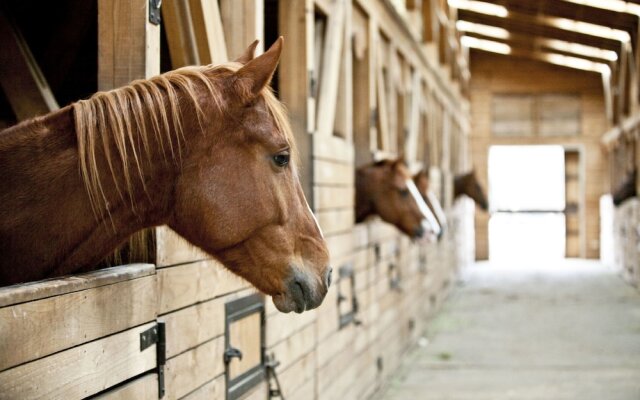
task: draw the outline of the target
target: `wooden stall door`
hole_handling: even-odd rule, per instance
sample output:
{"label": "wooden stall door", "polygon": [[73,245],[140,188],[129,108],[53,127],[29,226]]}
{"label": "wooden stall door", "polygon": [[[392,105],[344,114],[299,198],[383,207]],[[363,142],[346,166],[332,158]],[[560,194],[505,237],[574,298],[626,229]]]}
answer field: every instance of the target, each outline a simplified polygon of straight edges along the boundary
{"label": "wooden stall door", "polygon": [[566,239],[566,244],[565,257],[581,257],[580,240],[580,212],[579,156],[579,152],[566,150],[565,153],[565,213]]}

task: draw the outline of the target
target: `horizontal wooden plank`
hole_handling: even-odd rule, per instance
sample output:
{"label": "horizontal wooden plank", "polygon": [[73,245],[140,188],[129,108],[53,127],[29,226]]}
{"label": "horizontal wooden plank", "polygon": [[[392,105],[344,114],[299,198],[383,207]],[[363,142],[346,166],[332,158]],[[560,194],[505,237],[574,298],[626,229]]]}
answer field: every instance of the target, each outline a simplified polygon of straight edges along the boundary
{"label": "horizontal wooden plank", "polygon": [[355,194],[354,187],[349,186],[345,187],[316,186],[314,189],[314,204],[316,211],[320,211],[328,209],[335,209],[354,208],[355,202]]}
{"label": "horizontal wooden plank", "polygon": [[249,283],[229,271],[214,259],[160,269],[158,271],[158,284],[159,314],[163,314],[186,306],[251,287]]}
{"label": "horizontal wooden plank", "polygon": [[140,352],[140,333],[152,327],[156,323],[149,323],[111,336],[63,351],[47,357],[0,372],[0,399],[55,399],[68,400],[81,399],[100,392],[121,382],[150,370],[156,366],[156,350],[155,344]]}
{"label": "horizontal wooden plank", "polygon": [[351,186],[354,184],[355,174],[355,170],[352,165],[337,163],[331,161],[319,160],[314,160],[313,173],[314,171],[314,185],[345,186]]}
{"label": "horizontal wooden plank", "polygon": [[15,285],[4,287],[0,287],[0,307],[31,301],[87,289],[106,285],[126,280],[133,279],[154,274],[156,268],[151,264],[131,264],[94,271],[87,273]]}
{"label": "horizontal wooden plank", "polygon": [[[266,326],[266,343],[267,347],[271,347],[286,339],[296,332],[315,321],[316,317],[317,309],[316,310],[306,311],[302,314],[288,313],[287,314],[277,311],[267,315]],[[267,313],[274,306],[267,304]]]}
{"label": "horizontal wooden plank", "polygon": [[144,277],[16,305],[0,308],[0,371],[86,342],[156,319],[156,275]]}
{"label": "horizontal wooden plank", "polygon": [[290,365],[310,352],[314,349],[316,342],[316,328],[315,324],[310,324],[299,331],[287,337],[287,338],[266,351],[270,354],[273,353],[275,357],[280,363],[282,369],[286,369]]}
{"label": "horizontal wooden plank", "polygon": [[226,398],[226,385],[225,374],[219,376],[192,392],[188,395],[182,398],[182,400],[222,400]]}
{"label": "horizontal wooden plank", "polygon": [[315,134],[313,137],[313,158],[334,161],[346,164],[353,164],[355,157],[354,145],[343,138],[330,135],[325,135]]}
{"label": "horizontal wooden plank", "polygon": [[156,228],[156,241],[157,245],[156,262],[158,268],[197,261],[210,259],[213,258],[201,249],[193,245],[172,230],[166,226],[161,226]]}
{"label": "horizontal wooden plank", "polygon": [[317,220],[325,236],[331,235],[335,233],[340,233],[351,230],[355,223],[354,208],[349,208],[340,210],[339,209],[333,210],[321,211],[316,213]]}
{"label": "horizontal wooden plank", "polygon": [[178,399],[197,389],[221,374],[224,373],[225,368],[223,360],[225,341],[224,336],[220,336],[193,349],[168,360],[165,368],[166,400]]}
{"label": "horizontal wooden plank", "polygon": [[95,397],[95,400],[129,400],[133,399],[138,400],[156,400],[159,398],[158,393],[159,384],[158,379],[158,375],[155,373],[150,373],[133,381]]}
{"label": "horizontal wooden plank", "polygon": [[328,246],[331,258],[336,258],[350,254],[353,250],[353,238],[350,232],[334,235],[326,238],[327,246]]}

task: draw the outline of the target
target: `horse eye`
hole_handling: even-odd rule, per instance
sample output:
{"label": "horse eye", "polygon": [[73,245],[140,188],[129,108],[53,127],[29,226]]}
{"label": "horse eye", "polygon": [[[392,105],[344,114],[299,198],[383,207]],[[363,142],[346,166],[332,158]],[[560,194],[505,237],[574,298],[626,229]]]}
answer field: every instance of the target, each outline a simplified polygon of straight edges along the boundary
{"label": "horse eye", "polygon": [[404,198],[408,197],[409,195],[410,194],[408,189],[400,189],[399,191],[401,196]]}
{"label": "horse eye", "polygon": [[286,166],[289,162],[290,158],[290,154],[287,152],[283,152],[273,156],[273,160],[277,166],[282,167]]}

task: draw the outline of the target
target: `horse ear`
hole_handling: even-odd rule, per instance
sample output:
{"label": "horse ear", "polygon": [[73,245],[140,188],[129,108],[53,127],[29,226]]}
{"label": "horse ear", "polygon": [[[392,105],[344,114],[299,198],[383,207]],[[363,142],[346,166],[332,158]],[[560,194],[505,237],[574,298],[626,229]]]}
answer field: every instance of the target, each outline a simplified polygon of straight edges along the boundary
{"label": "horse ear", "polygon": [[255,41],[251,43],[243,53],[237,58],[234,61],[244,65],[245,64],[254,59],[255,50],[258,44],[259,44],[259,40],[257,38]]}
{"label": "horse ear", "polygon": [[283,37],[281,36],[265,53],[249,61],[235,73],[236,79],[235,86],[244,101],[249,101],[256,97],[261,91],[270,81],[275,71],[282,51]]}

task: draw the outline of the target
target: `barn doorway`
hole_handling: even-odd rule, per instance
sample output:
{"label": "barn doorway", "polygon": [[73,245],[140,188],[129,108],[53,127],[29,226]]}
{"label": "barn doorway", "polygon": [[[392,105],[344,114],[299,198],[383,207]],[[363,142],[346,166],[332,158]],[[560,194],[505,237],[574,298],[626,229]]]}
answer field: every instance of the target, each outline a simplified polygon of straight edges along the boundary
{"label": "barn doorway", "polygon": [[500,145],[490,147],[488,168],[489,178],[489,195],[491,211],[491,217],[489,221],[489,258],[494,261],[546,261],[579,256],[580,251],[579,228],[579,152],[566,149],[558,145],[532,145],[522,146]]}

